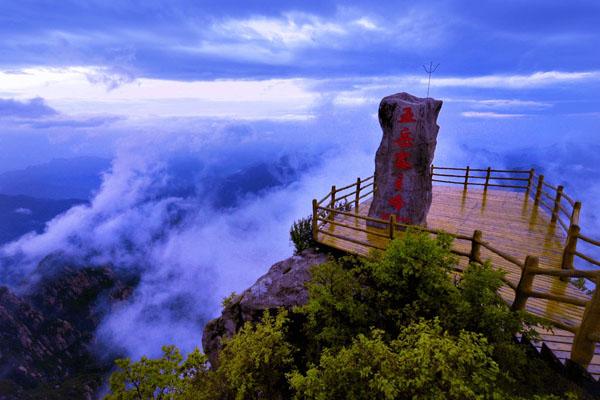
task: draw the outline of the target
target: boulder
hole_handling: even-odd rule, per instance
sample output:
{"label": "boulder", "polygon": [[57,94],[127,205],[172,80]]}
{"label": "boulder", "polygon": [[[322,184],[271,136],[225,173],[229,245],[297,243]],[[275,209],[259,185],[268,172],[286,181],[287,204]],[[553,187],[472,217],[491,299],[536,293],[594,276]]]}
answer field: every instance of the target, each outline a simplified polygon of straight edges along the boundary
{"label": "boulder", "polygon": [[220,317],[209,322],[204,328],[202,342],[204,352],[208,357],[213,368],[218,368],[218,354],[221,348],[222,339],[231,337],[242,328],[247,321],[255,322],[259,320],[265,310],[275,310],[281,307],[289,309],[293,307],[306,304],[308,297],[308,293],[305,284],[310,278],[310,267],[326,262],[327,256],[308,249],[299,254],[274,264],[265,275],[261,276],[252,286],[240,294],[233,297],[225,306]]}
{"label": "boulder", "polygon": [[[419,98],[406,93],[398,93],[382,99],[379,108],[379,120],[383,133],[382,141],[377,151],[375,161],[375,176],[376,186],[368,216],[387,220],[394,214],[399,223],[414,225],[425,225],[432,198],[432,187],[430,169],[433,159],[438,131],[437,118],[442,106],[442,101],[429,98]],[[369,227],[385,228],[383,224],[368,222]]]}

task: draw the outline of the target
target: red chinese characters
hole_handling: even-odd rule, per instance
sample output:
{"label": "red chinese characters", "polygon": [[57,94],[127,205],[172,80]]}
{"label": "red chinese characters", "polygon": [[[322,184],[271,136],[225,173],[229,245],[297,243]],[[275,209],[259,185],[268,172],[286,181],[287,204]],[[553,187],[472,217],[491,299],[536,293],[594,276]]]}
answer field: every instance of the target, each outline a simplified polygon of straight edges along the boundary
{"label": "red chinese characters", "polygon": [[[411,169],[412,165],[410,159],[411,154],[408,150],[414,145],[414,139],[411,131],[409,127],[405,126],[401,128],[398,136],[393,142],[399,151],[394,152],[394,167],[399,170],[394,182],[394,188],[397,193],[392,197],[388,199],[388,203],[395,211],[391,213],[385,212],[381,214],[381,218],[388,219],[392,214],[396,215],[397,221],[401,223],[409,224],[411,219],[399,215],[400,210],[406,205],[401,193],[404,187],[404,171]],[[409,107],[404,107],[400,116],[397,121],[403,124],[416,122],[412,109]]]}
{"label": "red chinese characters", "polygon": [[399,211],[404,205],[404,200],[403,200],[401,195],[397,195],[389,199],[388,202],[396,211]]}
{"label": "red chinese characters", "polygon": [[412,166],[409,160],[410,153],[406,151],[400,151],[402,152],[395,153],[395,167],[401,170],[406,170],[411,168]]}
{"label": "red chinese characters", "polygon": [[410,129],[405,127],[401,130],[400,135],[394,142],[396,144],[400,147],[403,148],[408,148],[413,146],[414,140],[411,134]]}
{"label": "red chinese characters", "polygon": [[402,113],[400,118],[397,122],[404,123],[409,123],[416,122],[412,109],[409,107],[405,107],[402,109]]}
{"label": "red chinese characters", "polygon": [[404,176],[405,175],[401,174],[397,176],[394,185],[395,183],[395,189],[399,191],[403,189]]}

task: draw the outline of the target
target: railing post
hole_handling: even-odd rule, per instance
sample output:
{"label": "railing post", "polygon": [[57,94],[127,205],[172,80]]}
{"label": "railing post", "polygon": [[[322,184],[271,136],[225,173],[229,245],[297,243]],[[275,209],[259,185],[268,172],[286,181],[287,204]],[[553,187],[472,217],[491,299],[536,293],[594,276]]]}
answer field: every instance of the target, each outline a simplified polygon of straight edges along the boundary
{"label": "railing post", "polygon": [[511,310],[516,311],[525,309],[526,302],[529,296],[527,293],[531,291],[533,282],[535,275],[528,271],[532,268],[536,268],[539,263],[538,257],[530,256],[528,255],[525,260],[524,267],[521,273],[520,279],[516,289],[515,298],[511,307]]}
{"label": "railing post", "polygon": [[394,214],[391,214],[389,218],[389,234],[390,240],[393,240],[395,235],[396,217]]}
{"label": "railing post", "polygon": [[559,185],[557,189],[556,197],[555,198],[554,207],[552,213],[551,222],[556,222],[558,217],[559,210],[561,198],[562,197],[563,187],[562,185]]}
{"label": "railing post", "polygon": [[543,188],[544,176],[545,175],[540,175],[538,178],[538,183],[537,185],[535,199],[533,204],[537,206],[539,204]]}
{"label": "railing post", "polygon": [[574,362],[585,368],[588,366],[595,352],[595,342],[598,338],[600,334],[600,293],[598,289],[600,286],[600,279],[596,278],[594,283],[596,287],[592,296],[591,300],[587,303],[581,323],[574,337],[570,359]]}
{"label": "railing post", "polygon": [[571,217],[570,224],[573,225],[579,225],[579,221],[581,208],[581,202],[577,201],[576,201],[573,207],[573,211]]}
{"label": "railing post", "polygon": [[318,233],[318,203],[316,199],[313,199],[312,204],[313,213],[312,216],[312,236],[314,241],[317,241]]}
{"label": "railing post", "polygon": [[470,168],[468,165],[466,168],[466,172],[464,184],[464,188],[465,192],[467,190],[469,175]]}
{"label": "railing post", "polygon": [[356,186],[355,205],[355,213],[358,214],[359,210],[360,193],[361,189],[361,180],[359,176],[357,179]]}
{"label": "railing post", "polygon": [[489,183],[491,172],[491,167],[488,167],[487,170],[486,174],[486,178],[484,187],[484,191],[487,191]]}
{"label": "railing post", "polygon": [[578,236],[581,228],[577,225],[571,225],[569,229],[566,244],[562,254],[561,269],[574,269],[573,263],[577,244]]}
{"label": "railing post", "polygon": [[469,261],[471,263],[481,263],[481,252],[482,232],[479,230],[475,230],[473,234],[472,241],[471,252],[470,250]]}
{"label": "railing post", "polygon": [[528,197],[531,190],[535,173],[535,172],[534,168],[531,168],[529,172],[528,183],[525,197],[527,198]]}
{"label": "railing post", "polygon": [[430,169],[430,177],[433,178],[434,170],[435,166],[434,168],[434,164],[431,164]]}
{"label": "railing post", "polygon": [[[574,269],[574,259],[580,231],[579,221],[581,206],[581,202],[577,201],[573,207],[567,238],[561,261],[561,269]],[[561,280],[565,281],[569,281],[569,277],[562,277]]]}
{"label": "railing post", "polygon": [[330,204],[329,219],[332,220],[334,219],[334,211],[332,210],[335,210],[336,192],[336,186],[334,185],[332,185],[331,194],[331,200]]}

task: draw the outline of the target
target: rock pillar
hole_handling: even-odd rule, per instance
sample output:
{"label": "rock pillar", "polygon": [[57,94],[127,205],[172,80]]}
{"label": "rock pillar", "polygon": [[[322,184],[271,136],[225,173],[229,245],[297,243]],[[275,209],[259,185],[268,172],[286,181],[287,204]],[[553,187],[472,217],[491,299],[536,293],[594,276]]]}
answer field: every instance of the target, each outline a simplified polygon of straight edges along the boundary
{"label": "rock pillar", "polygon": [[[416,225],[425,225],[432,198],[432,186],[430,170],[434,155],[438,131],[437,118],[443,102],[429,98],[419,98],[403,92],[382,98],[379,108],[379,121],[384,134],[375,159],[375,175],[376,187],[368,216],[387,220],[394,214],[398,223]],[[382,224],[368,222],[369,226],[383,228]]]}

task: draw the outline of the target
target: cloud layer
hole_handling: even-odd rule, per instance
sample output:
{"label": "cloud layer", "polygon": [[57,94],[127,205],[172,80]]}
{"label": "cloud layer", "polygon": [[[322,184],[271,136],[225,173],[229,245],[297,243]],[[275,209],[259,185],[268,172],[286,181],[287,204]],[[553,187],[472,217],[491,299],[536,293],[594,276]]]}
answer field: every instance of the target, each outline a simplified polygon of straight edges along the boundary
{"label": "cloud layer", "polygon": [[[157,354],[164,343],[176,343],[187,351],[200,344],[202,325],[218,313],[220,300],[234,290],[240,291],[250,284],[274,262],[292,254],[287,231],[294,220],[308,214],[312,197],[326,191],[333,180],[343,182],[355,180],[357,174],[370,174],[372,160],[368,153],[350,147],[334,151],[322,143],[318,149],[290,150],[277,144],[290,138],[270,139],[268,135],[249,136],[247,130],[230,127],[223,136],[214,131],[208,142],[205,134],[189,134],[176,144],[166,135],[159,135],[142,143],[138,140],[124,143],[113,162],[111,170],[105,174],[101,188],[88,205],[77,206],[49,222],[43,234],[29,234],[14,242],[0,248],[0,282],[23,289],[45,272],[38,269],[38,262],[48,255],[57,253],[82,265],[112,265],[118,270],[139,273],[141,279],[132,299],[104,321],[99,332],[101,341],[116,350],[122,350],[135,357],[145,354]],[[293,181],[259,192],[238,192],[236,203],[225,208],[215,202],[216,190],[233,173],[250,169],[258,163],[274,163],[286,155],[286,168],[295,170]],[[324,158],[307,169],[303,160],[314,159],[313,151]],[[358,163],[358,169],[348,169],[350,163]]]}
{"label": "cloud layer", "polygon": [[528,71],[572,71],[597,69],[597,59],[594,45],[600,37],[596,19],[600,13],[599,5],[592,0],[578,1],[576,6],[556,3],[489,2],[474,8],[465,0],[451,2],[442,0],[420,4],[403,1],[387,4],[358,0],[343,2],[332,0],[302,4],[274,3],[239,4],[236,0],[216,3],[176,0],[159,6],[136,0],[125,2],[94,2],[86,5],[73,1],[51,6],[44,2],[3,2],[0,6],[0,34],[4,39],[0,45],[0,67],[11,69],[34,65],[56,67],[83,65],[98,65],[113,71],[107,75],[95,77],[111,87],[138,77],[190,80],[223,78],[340,77],[353,73],[379,75],[416,73],[422,64],[434,57],[451,76],[467,73],[471,75],[512,74]]}

